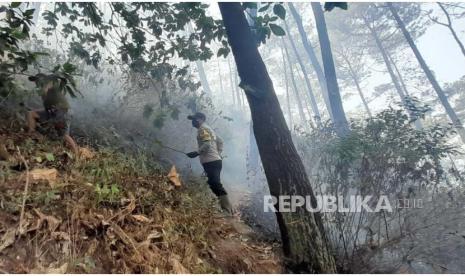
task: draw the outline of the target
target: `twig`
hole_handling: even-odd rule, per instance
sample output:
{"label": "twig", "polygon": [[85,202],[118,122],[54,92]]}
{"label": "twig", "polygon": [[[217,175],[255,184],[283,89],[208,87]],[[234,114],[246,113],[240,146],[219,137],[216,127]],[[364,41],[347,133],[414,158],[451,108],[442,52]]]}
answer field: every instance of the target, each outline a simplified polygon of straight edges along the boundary
{"label": "twig", "polygon": [[22,234],[23,232],[22,226],[24,217],[24,212],[26,200],[28,192],[29,180],[29,168],[25,159],[20,150],[18,146],[17,145],[17,150],[19,154],[19,156],[21,160],[24,164],[26,169],[26,184],[24,190],[22,204],[21,208],[20,219],[18,229],[19,234]]}

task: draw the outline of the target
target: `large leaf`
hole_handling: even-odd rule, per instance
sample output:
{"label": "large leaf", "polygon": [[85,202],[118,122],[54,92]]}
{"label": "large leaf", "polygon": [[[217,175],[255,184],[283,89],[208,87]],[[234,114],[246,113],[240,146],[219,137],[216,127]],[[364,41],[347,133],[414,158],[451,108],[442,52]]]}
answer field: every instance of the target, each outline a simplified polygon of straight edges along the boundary
{"label": "large leaf", "polygon": [[279,26],[275,24],[271,24],[273,23],[269,24],[269,26],[274,35],[279,36],[284,36],[286,34],[284,30],[284,29]]}
{"label": "large leaf", "polygon": [[276,15],[283,20],[285,19],[286,11],[284,7],[283,8],[282,4],[275,4],[273,8],[273,11],[275,15]]}
{"label": "large leaf", "polygon": [[337,7],[341,9],[346,10],[348,9],[348,3],[346,2],[326,2],[324,5],[324,10],[329,12],[330,11]]}
{"label": "large leaf", "polygon": [[68,63],[63,64],[63,70],[65,73],[72,74],[76,71],[77,67],[76,66],[72,64],[67,62]]}
{"label": "large leaf", "polygon": [[18,8],[21,4],[21,2],[13,2],[10,4],[11,8]]}

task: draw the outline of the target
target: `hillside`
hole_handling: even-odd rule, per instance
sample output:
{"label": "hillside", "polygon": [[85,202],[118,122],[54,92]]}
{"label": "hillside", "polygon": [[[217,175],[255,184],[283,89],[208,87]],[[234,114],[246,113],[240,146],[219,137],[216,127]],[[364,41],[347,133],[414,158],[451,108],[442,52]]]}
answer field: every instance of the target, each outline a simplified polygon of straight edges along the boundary
{"label": "hillside", "polygon": [[26,134],[22,127],[23,123],[18,115],[10,115],[3,112],[0,119],[0,148],[4,149],[0,159],[0,271],[7,273],[241,273],[280,273],[282,269],[278,245],[260,241],[252,231],[237,218],[226,218],[219,212],[204,180],[197,178],[183,179],[180,187],[175,186],[167,176],[168,172],[159,166],[148,164],[144,156],[131,156],[106,148],[93,149],[85,148],[78,159],[69,154],[60,142],[51,141],[40,134]]}

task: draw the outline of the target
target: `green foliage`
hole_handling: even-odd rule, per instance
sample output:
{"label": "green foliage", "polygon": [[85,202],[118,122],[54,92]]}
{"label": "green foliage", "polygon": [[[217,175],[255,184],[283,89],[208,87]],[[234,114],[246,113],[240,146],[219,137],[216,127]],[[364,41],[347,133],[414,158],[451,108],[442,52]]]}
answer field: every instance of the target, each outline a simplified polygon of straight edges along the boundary
{"label": "green foliage", "polygon": [[18,9],[20,2],[14,2],[8,5],[2,5],[0,8],[0,88],[0,97],[5,97],[12,94],[15,94],[19,89],[14,80],[15,74],[20,74],[26,71],[29,65],[34,64],[37,58],[42,53],[35,53],[22,50],[19,45],[23,41],[29,38],[29,33],[33,11],[28,9],[24,11]]}
{"label": "green foliage", "polygon": [[136,158],[125,153],[109,150],[109,149],[99,151],[95,158],[85,161],[77,163],[75,168],[83,175],[85,175],[89,184],[92,188],[95,196],[94,200],[98,204],[119,204],[120,200],[125,194],[125,188],[127,184],[124,179],[125,177],[130,178],[136,178],[142,175],[148,175],[148,167],[145,155],[142,155]]}
{"label": "green foliage", "polygon": [[120,187],[116,184],[106,185],[108,184],[97,184],[94,190],[96,194],[97,199],[97,203],[100,204],[104,202],[113,203],[117,203],[120,199],[122,195]]}
{"label": "green foliage", "polygon": [[[452,83],[447,84],[445,88],[445,92],[447,93],[447,97],[451,100],[449,101],[454,101],[454,110],[459,114],[463,114],[465,111],[465,76],[462,76],[460,79]],[[443,116],[446,117],[445,113]],[[445,119],[446,121],[449,119]]]}
{"label": "green foliage", "polygon": [[[78,91],[73,76],[78,68],[70,63],[56,66],[52,69],[48,68],[51,74],[40,73],[38,59],[41,56],[47,56],[48,53],[37,51],[32,51],[24,50],[21,43],[29,39],[29,32],[33,17],[34,9],[20,9],[18,2],[14,2],[7,7],[3,5],[0,9],[0,17],[4,17],[0,22],[0,96],[5,97],[16,94],[21,90],[16,84],[15,79],[17,75],[29,75],[30,79],[35,81],[39,87],[46,80],[54,80],[58,82],[59,88],[74,97]],[[45,13],[45,19],[49,21],[51,25],[55,25],[55,18],[51,14]],[[30,71],[30,65],[33,65],[39,72],[32,76],[24,72]]]}
{"label": "green foliage", "polygon": [[55,157],[53,153],[46,153],[45,156],[46,160],[51,162],[55,161]]}
{"label": "green foliage", "polygon": [[166,114],[162,112],[158,112],[152,122],[153,126],[156,128],[161,129],[164,125],[166,118]]}
{"label": "green foliage", "polygon": [[53,82],[54,87],[65,93],[67,93],[71,96],[75,98],[78,93],[81,94],[77,88],[76,83],[72,74],[73,74],[76,68],[73,64],[66,63],[62,66],[58,65],[54,67],[51,74],[47,74],[39,73],[33,76],[30,76],[29,79],[30,81],[34,81],[37,87],[40,89],[50,82]]}
{"label": "green foliage", "polygon": [[152,115],[154,111],[153,106],[154,105],[147,104],[145,106],[144,104],[143,111],[143,117],[147,119]]}
{"label": "green foliage", "polygon": [[178,107],[174,106],[172,106],[171,109],[170,115],[173,120],[178,120],[179,118],[180,111]]}
{"label": "green foliage", "polygon": [[[42,30],[45,35],[54,37],[61,47],[62,53],[68,62],[54,68],[43,68],[37,64],[37,57],[43,53],[17,50],[12,74],[1,75],[0,95],[9,95],[13,89],[16,70],[23,74],[33,63],[39,71],[31,75],[34,78],[52,78],[58,80],[61,89],[75,98],[78,93],[74,77],[78,76],[76,63],[80,60],[98,70],[103,62],[124,67],[130,71],[141,75],[137,82],[151,81],[162,82],[167,79],[176,80],[178,86],[183,90],[197,91],[201,83],[191,80],[186,66],[179,69],[171,60],[176,57],[190,61],[210,59],[214,54],[211,50],[210,44],[217,40],[221,46],[215,54],[219,57],[227,57],[230,50],[222,20],[217,20],[207,14],[208,5],[199,3],[143,3],[139,2],[129,3],[104,3],[105,9],[110,12],[105,13],[93,2],[58,2],[53,4],[53,8],[42,12],[41,16],[47,24]],[[273,34],[279,36],[285,35],[284,31],[277,23],[279,19],[285,19],[286,11],[281,3],[267,3],[260,8],[258,16],[254,17],[255,22],[254,31],[257,36],[257,40],[263,43]],[[2,7],[1,12],[12,16],[6,16],[10,26],[6,30],[12,46],[18,47],[17,41],[29,39],[29,28],[34,10],[21,11],[16,3],[7,7]],[[162,127],[166,114],[175,119],[179,112],[178,108],[163,101],[160,105],[169,107],[157,115],[153,122],[155,126]],[[257,8],[257,3],[245,3],[244,8]],[[2,61],[0,66],[5,67],[9,66]],[[148,113],[144,113],[144,117],[150,117]],[[162,99],[169,98],[163,94]],[[59,42],[64,38],[66,43]]]}
{"label": "green foliage", "polygon": [[[372,197],[368,205],[374,207],[377,200],[382,196],[388,198],[393,212],[367,212],[347,213],[341,212],[325,213],[323,220],[335,252],[339,252],[338,260],[342,263],[353,257],[352,249],[371,246],[373,240],[392,241],[410,232],[410,216],[418,216],[418,210],[407,210],[400,203],[407,199],[417,199],[424,201],[446,195],[441,191],[452,192],[457,188],[463,187],[464,169],[457,169],[451,160],[455,155],[460,154],[457,147],[449,142],[453,132],[452,126],[433,125],[429,127],[417,130],[411,122],[409,113],[402,105],[390,107],[368,119],[352,121],[350,135],[339,139],[331,129],[318,130],[301,139],[299,148],[312,185],[317,194],[343,196],[344,204],[349,202],[349,196],[356,195]],[[430,108],[415,103],[419,118]],[[426,214],[424,222],[429,225],[431,222]],[[438,200],[429,208],[437,209]],[[414,224],[414,229],[418,229],[418,224]],[[366,231],[361,239],[361,231]],[[444,201],[450,202],[450,197]]]}
{"label": "green foliage", "polygon": [[152,124],[155,128],[160,129],[163,127],[166,121],[168,115],[172,120],[179,120],[180,108],[176,105],[169,105],[165,107],[160,109],[155,112],[153,105],[149,104],[145,104],[143,110],[143,117],[148,120],[152,119]]}
{"label": "green foliage", "polygon": [[92,273],[92,272],[94,268],[95,270],[96,264],[94,260],[91,256],[83,256],[85,257],[75,259],[71,264],[72,266],[79,267],[83,269],[84,269],[85,273]]}
{"label": "green foliage", "polygon": [[341,9],[346,10],[348,9],[348,3],[346,2],[325,2],[324,6],[324,10],[329,12],[333,10],[336,6],[337,7]]}
{"label": "green foliage", "polygon": [[273,34],[275,34],[277,36],[284,36],[285,34],[284,28],[283,30],[280,26],[279,26],[275,24],[271,24],[273,23],[269,24],[271,30]]}
{"label": "green foliage", "polygon": [[33,201],[34,201],[40,204],[47,205],[51,204],[54,201],[60,199],[59,191],[55,190],[49,190],[49,191],[37,193],[38,194],[34,195]]}
{"label": "green foliage", "polygon": [[282,4],[275,4],[273,7],[273,11],[275,15],[277,15],[280,19],[285,20],[286,12],[286,11],[283,6]]}
{"label": "green foliage", "polygon": [[[205,10],[209,5],[198,3],[114,3],[106,3],[106,8],[112,11],[111,16],[107,16],[93,3],[60,3],[55,6],[55,10],[43,14],[49,26],[45,30],[53,30],[60,25],[61,18],[69,17],[75,24],[63,23],[62,33],[72,38],[71,52],[84,60],[89,64],[97,66],[101,59],[101,54],[96,46],[105,47],[109,38],[108,33],[112,32],[117,37],[118,49],[118,53],[122,61],[130,67],[136,67],[142,72],[149,72],[154,65],[166,63],[169,59],[175,56],[192,61],[198,59],[205,60],[211,57],[212,53],[208,45],[212,40],[218,40],[227,46],[225,34],[221,21],[206,15]],[[184,31],[190,23],[194,27],[193,32],[186,35]],[[76,23],[97,27],[93,29],[75,27]],[[158,41],[155,45],[148,44],[149,39]]]}
{"label": "green foliage", "polygon": [[[434,125],[428,128],[417,130],[413,127],[408,113],[404,109],[391,107],[362,122],[354,121],[351,125],[351,134],[345,138],[338,138],[331,132],[320,132],[311,134],[309,138],[310,152],[323,159],[322,166],[314,169],[324,176],[325,182],[330,184],[331,189],[341,189],[338,183],[343,183],[342,189],[357,188],[364,194],[380,195],[380,193],[393,194],[412,186],[421,189],[432,188],[445,175],[440,161],[449,156],[459,153],[456,147],[448,143],[453,131],[452,125],[445,127],[438,125]],[[422,117],[428,108],[423,106],[419,108]],[[319,145],[317,148],[311,145]]]}
{"label": "green foliage", "polygon": [[[275,3],[267,2],[269,3],[262,3],[262,6],[258,10],[258,14],[252,14],[247,11],[249,16],[253,21],[253,26],[250,27],[256,39],[258,44],[266,43],[266,39],[270,38],[271,34],[278,36],[285,36],[285,30],[277,24],[278,19],[284,20],[286,15],[286,11],[281,2]],[[249,11],[258,9],[256,3],[243,3],[242,6],[244,10],[249,9]],[[269,10],[273,4],[272,13]]]}

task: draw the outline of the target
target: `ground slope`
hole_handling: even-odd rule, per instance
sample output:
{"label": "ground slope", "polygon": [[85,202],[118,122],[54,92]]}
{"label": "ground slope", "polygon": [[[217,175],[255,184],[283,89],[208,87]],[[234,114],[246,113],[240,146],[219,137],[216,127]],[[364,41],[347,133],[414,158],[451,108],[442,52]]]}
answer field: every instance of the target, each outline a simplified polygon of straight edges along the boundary
{"label": "ground slope", "polygon": [[0,115],[0,272],[19,273],[217,273],[278,273],[283,271],[277,245],[258,241],[253,232],[237,219],[225,218],[218,211],[214,200],[203,181],[198,179],[184,179],[182,187],[176,187],[167,176],[166,171],[151,164],[142,156],[129,156],[107,149],[88,149],[78,160],[69,154],[60,142],[53,142],[40,135],[29,135],[22,130],[23,121],[16,116]]}

